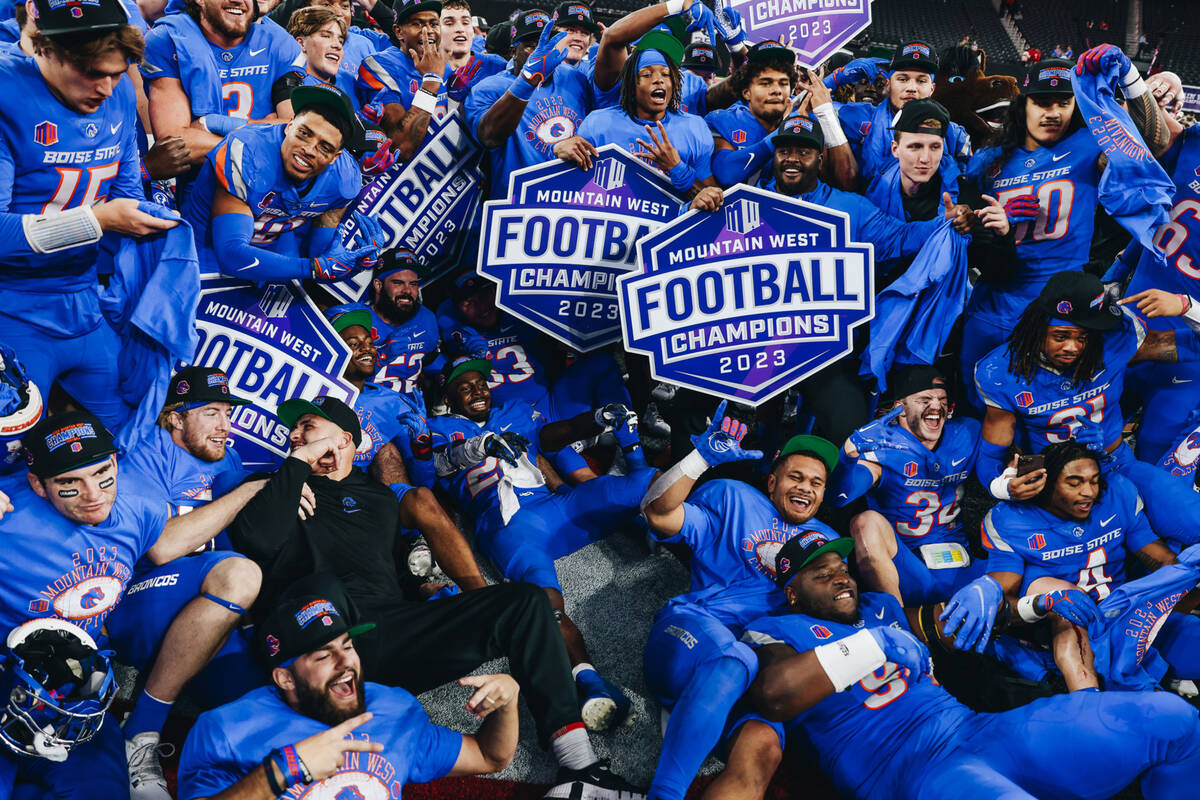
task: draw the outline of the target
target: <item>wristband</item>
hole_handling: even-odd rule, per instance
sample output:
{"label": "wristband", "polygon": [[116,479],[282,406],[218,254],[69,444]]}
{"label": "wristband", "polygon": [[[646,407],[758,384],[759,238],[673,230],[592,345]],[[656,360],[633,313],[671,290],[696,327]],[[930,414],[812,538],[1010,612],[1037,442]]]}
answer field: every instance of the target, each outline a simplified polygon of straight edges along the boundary
{"label": "wristband", "polygon": [[1044,619],[1047,615],[1036,612],[1035,601],[1038,596],[1025,596],[1019,599],[1017,606],[1017,611],[1019,616],[1024,622],[1032,624]]}
{"label": "wristband", "polygon": [[1191,308],[1193,304],[1190,295],[1183,293],[1179,293],[1177,296],[1179,297],[1183,305],[1183,309],[1180,315],[1186,314]]}
{"label": "wristband", "polygon": [[1135,66],[1132,65],[1122,80],[1121,84],[1123,92],[1127,100],[1134,99],[1146,93],[1148,88],[1144,80]]}
{"label": "wristband", "polygon": [[681,160],[680,162],[670,169],[667,174],[674,188],[683,191],[690,189],[696,181],[695,170]]}
{"label": "wristband", "polygon": [[1016,468],[1010,467],[1004,470],[1000,475],[991,481],[988,488],[993,497],[1002,500],[1012,500],[1011,496],[1009,492],[1008,486],[1012,479],[1016,477],[1017,473]]}
{"label": "wristband", "polygon": [[837,692],[841,692],[853,685],[872,673],[887,662],[886,655],[868,630],[863,630],[849,636],[813,649],[815,655]]}
{"label": "wristband", "polygon": [[32,249],[38,253],[49,253],[83,245],[92,244],[99,241],[103,234],[103,230],[91,206],[82,206],[74,209],[37,215],[27,214],[22,216],[22,225],[26,239]]}
{"label": "wristband", "polygon": [[518,99],[524,102],[528,102],[532,96],[536,87],[528,81],[523,73],[517,75],[508,88],[509,93]]}
{"label": "wristband", "polygon": [[437,96],[423,89],[419,89],[414,95],[411,107],[432,115],[436,114]]}
{"label": "wristband", "polygon": [[676,16],[684,11],[684,0],[669,0],[665,4],[666,15],[669,17]]}
{"label": "wristband", "polygon": [[1200,323],[1200,306],[1192,302],[1189,295],[1189,306],[1187,310],[1182,313],[1182,318],[1189,322],[1190,327],[1196,328]]}
{"label": "wristband", "polygon": [[836,110],[831,102],[811,109],[820,124],[824,137],[826,148],[838,147],[849,142],[839,122]]}
{"label": "wristband", "polygon": [[436,81],[440,86],[443,81],[443,76],[436,73],[429,72],[431,73],[423,73],[421,81],[422,84],[428,81]]}
{"label": "wristband", "polygon": [[[293,780],[291,771],[286,758],[281,748],[275,748],[268,756],[282,777],[283,787],[284,793],[299,781]],[[299,776],[297,769],[296,777],[298,780]]]}
{"label": "wristband", "polygon": [[280,786],[275,774],[275,756],[279,750],[274,750],[269,753],[264,758],[261,764],[264,770],[269,788],[273,795],[278,796],[284,794],[289,787]]}

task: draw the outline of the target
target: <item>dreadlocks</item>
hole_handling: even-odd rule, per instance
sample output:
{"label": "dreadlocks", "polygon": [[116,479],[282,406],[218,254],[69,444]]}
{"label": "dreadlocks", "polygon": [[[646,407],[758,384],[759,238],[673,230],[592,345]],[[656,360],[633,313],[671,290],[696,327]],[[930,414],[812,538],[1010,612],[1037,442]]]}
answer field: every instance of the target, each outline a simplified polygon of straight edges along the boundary
{"label": "dreadlocks", "polygon": [[[1035,503],[1047,507],[1053,494],[1054,488],[1061,473],[1070,462],[1082,459],[1089,459],[1095,461],[1099,470],[1101,463],[1101,455],[1073,439],[1063,442],[1052,444],[1042,451],[1046,473],[1045,483],[1042,490],[1032,499]],[[1106,490],[1107,486],[1101,469],[1099,489],[1101,494]],[[1096,495],[1098,503],[1100,495]]]}
{"label": "dreadlocks", "polygon": [[[638,119],[637,94],[637,65],[640,60],[639,53],[635,52],[631,57],[626,59],[620,75],[620,93],[619,104],[622,110],[633,119]],[[668,58],[667,60],[672,86],[671,98],[668,103],[668,113],[678,113],[681,93],[682,81],[679,67]]]}
{"label": "dreadlocks", "polygon": [[[1007,352],[1009,358],[1008,371],[1028,381],[1032,381],[1036,368],[1041,365],[1043,358],[1043,347],[1049,324],[1049,317],[1037,303],[1031,303],[1026,309],[1010,334]],[[1094,331],[1088,338],[1087,343],[1071,374],[1072,386],[1077,387],[1094,377],[1097,370],[1103,368],[1103,338]]]}

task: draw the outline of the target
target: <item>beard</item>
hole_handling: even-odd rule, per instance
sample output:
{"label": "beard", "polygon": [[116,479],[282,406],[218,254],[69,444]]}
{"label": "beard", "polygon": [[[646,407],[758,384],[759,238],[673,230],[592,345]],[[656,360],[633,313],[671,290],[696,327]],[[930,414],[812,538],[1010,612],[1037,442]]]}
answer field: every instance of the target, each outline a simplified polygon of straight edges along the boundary
{"label": "beard", "polygon": [[321,689],[315,689],[297,680],[296,685],[298,712],[332,727],[365,712],[365,696],[364,687],[359,675],[355,674],[356,697],[352,707],[344,708],[335,705],[330,698],[328,687]]}
{"label": "beard", "polygon": [[226,18],[221,12],[220,8],[215,8],[210,14],[206,9],[204,16],[214,30],[227,37],[232,38],[244,37],[248,32],[255,19],[255,10],[253,4],[242,18],[234,20]]}
{"label": "beard", "polygon": [[422,306],[419,296],[414,298],[411,306],[399,306],[395,299],[387,297],[381,295],[377,300],[375,307],[377,312],[390,323],[397,325],[406,323],[414,317]]}

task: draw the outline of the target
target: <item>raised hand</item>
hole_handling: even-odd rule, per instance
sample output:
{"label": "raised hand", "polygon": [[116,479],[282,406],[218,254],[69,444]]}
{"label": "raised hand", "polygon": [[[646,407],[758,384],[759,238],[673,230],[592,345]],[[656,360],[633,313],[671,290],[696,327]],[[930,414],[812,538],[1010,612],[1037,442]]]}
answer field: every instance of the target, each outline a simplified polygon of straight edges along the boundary
{"label": "raised hand", "polygon": [[1023,222],[1031,222],[1037,219],[1039,208],[1037,197],[1031,194],[1027,194],[1008,198],[1003,207],[1006,214],[1012,224]]}
{"label": "raised hand", "polygon": [[741,449],[740,443],[747,431],[747,425],[730,417],[724,416],[728,401],[722,401],[715,411],[713,419],[705,433],[690,437],[695,449],[709,466],[736,461],[761,459],[763,455],[762,451]]}
{"label": "raised hand", "polygon": [[903,414],[903,408],[898,406],[882,417],[854,431],[847,440],[860,454],[881,449],[897,449],[906,450],[911,448],[912,444],[911,436],[906,436],[904,431],[900,427],[889,424]]}
{"label": "raised hand", "polygon": [[378,753],[384,750],[383,743],[356,738],[347,738],[353,731],[373,718],[373,713],[365,712],[295,744],[296,753],[306,766],[314,781],[319,781],[329,777],[344,765],[346,752],[363,752]]}
{"label": "raised hand", "polygon": [[736,51],[740,45],[744,45],[746,38],[740,13],[724,2],[719,2],[714,15],[717,34],[724,40],[728,48],[732,51]]}
{"label": "raised hand", "polygon": [[395,154],[391,147],[391,140],[380,131],[370,130],[366,134],[367,140],[377,141],[377,148],[373,153],[369,153],[363,156],[360,161],[360,168],[364,175],[374,176],[385,172],[395,161]]}
{"label": "raised hand", "polygon": [[982,654],[990,636],[1000,604],[1003,600],[1003,591],[999,583],[988,575],[983,575],[958,590],[947,603],[940,618],[944,623],[943,629],[946,635],[955,635],[954,647],[963,651],[973,649]]}
{"label": "raised hand", "polygon": [[1101,614],[1097,604],[1089,595],[1078,589],[1061,589],[1036,596],[1033,602],[1034,610],[1040,614],[1054,613],[1071,623],[1086,629],[1093,623],[1101,621]]}
{"label": "raised hand", "polygon": [[542,31],[537,45],[527,58],[521,70],[521,76],[535,87],[549,80],[555,70],[565,59],[567,54],[565,45],[559,47],[567,33],[554,34],[554,19],[552,18]]}
{"label": "raised hand", "polygon": [[981,196],[986,204],[984,208],[975,210],[974,214],[983,226],[990,229],[1000,236],[1006,235],[1011,227],[1009,219],[1004,207],[995,197],[986,194]]}
{"label": "raised hand", "polygon": [[519,434],[507,431],[498,434],[490,432],[485,434],[482,442],[484,455],[498,458],[514,467],[518,465],[520,457],[525,453],[530,442]]}
{"label": "raised hand", "polygon": [[[380,224],[373,218],[359,212],[354,212],[354,219],[358,225],[356,233],[345,243],[340,242],[336,236],[325,254],[314,260],[313,278],[317,280],[332,281],[339,280],[355,272],[373,267],[381,249],[386,247],[386,237]],[[351,245],[361,235],[365,244],[356,248]]]}
{"label": "raised hand", "polygon": [[441,48],[440,42],[429,42],[422,38],[417,43],[416,47],[408,49],[408,53],[418,72],[425,74],[435,74],[440,77],[444,75],[445,69],[445,56]]}
{"label": "raised hand", "polygon": [[683,9],[680,13],[687,22],[686,31],[690,33],[699,30],[705,30],[709,43],[715,45],[717,40],[718,23],[713,13],[702,0],[685,0]]}
{"label": "raised hand", "polygon": [[1098,453],[1103,453],[1107,445],[1105,441],[1102,426],[1094,422],[1087,416],[1077,418],[1079,425],[1072,428],[1071,433],[1074,440],[1079,443]]}
{"label": "raised hand", "polygon": [[506,674],[472,675],[459,679],[458,683],[463,686],[472,686],[476,689],[464,707],[478,719],[482,720],[495,711],[516,701],[519,693],[519,686],[511,676]]}
{"label": "raised hand", "polygon": [[873,83],[879,75],[881,63],[887,63],[885,59],[863,58],[851,60],[824,79],[824,85],[830,89],[838,88],[856,83],[862,79]]}
{"label": "raised hand", "polygon": [[1081,75],[1085,73],[1096,74],[1106,71],[1111,67],[1115,66],[1117,79],[1123,78],[1132,67],[1132,63],[1127,55],[1119,48],[1110,44],[1103,44],[1085,51],[1078,60],[1075,72]]}
{"label": "raised hand", "polygon": [[644,126],[648,136],[653,143],[651,144],[638,137],[635,141],[645,152],[635,153],[634,155],[656,166],[664,172],[668,172],[682,161],[677,150],[671,142],[661,120],[655,123],[656,128],[649,125]]}

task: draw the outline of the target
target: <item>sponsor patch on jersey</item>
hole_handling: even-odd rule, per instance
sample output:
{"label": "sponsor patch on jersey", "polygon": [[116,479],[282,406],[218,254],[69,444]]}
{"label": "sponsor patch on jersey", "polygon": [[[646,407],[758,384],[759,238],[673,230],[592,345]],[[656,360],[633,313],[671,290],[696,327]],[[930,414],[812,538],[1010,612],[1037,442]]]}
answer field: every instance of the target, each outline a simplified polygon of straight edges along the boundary
{"label": "sponsor patch on jersey", "polygon": [[322,599],[313,601],[307,604],[294,615],[297,622],[303,630],[316,619],[320,618],[325,626],[332,626],[332,616],[340,616],[334,605],[327,600]]}
{"label": "sponsor patch on jersey", "polygon": [[824,626],[818,624],[810,627],[810,629],[813,635],[820,639],[827,639],[832,637],[832,632]]}
{"label": "sponsor patch on jersey", "polygon": [[733,131],[732,135],[732,139],[733,143],[738,144],[743,144],[746,140],[746,135],[745,131],[740,129]]}
{"label": "sponsor patch on jersey", "polygon": [[1045,545],[1045,538],[1043,534],[1038,533],[1029,537],[1027,541],[1030,548],[1034,550],[1041,550]]}
{"label": "sponsor patch on jersey", "polygon": [[34,140],[37,144],[48,147],[57,144],[58,140],[57,125],[49,121],[43,121],[34,127]]}
{"label": "sponsor patch on jersey", "polygon": [[907,477],[911,477],[915,476],[918,470],[918,464],[914,461],[909,461],[904,465],[903,474]]}
{"label": "sponsor patch on jersey", "polygon": [[49,610],[50,606],[49,600],[41,597],[30,602],[28,608],[30,614],[42,614]]}
{"label": "sponsor patch on jersey", "polygon": [[1015,399],[1018,406],[1025,408],[1033,404],[1033,397],[1032,393],[1026,391],[1018,394]]}

